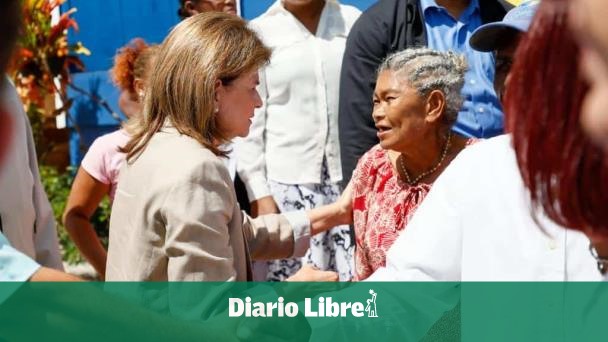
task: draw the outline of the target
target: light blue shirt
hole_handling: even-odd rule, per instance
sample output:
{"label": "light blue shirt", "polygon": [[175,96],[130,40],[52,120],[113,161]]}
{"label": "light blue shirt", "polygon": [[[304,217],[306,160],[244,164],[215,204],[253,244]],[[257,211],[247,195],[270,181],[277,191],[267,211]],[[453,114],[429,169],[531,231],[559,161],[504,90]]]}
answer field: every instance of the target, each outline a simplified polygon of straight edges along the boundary
{"label": "light blue shirt", "polygon": [[453,129],[454,131],[467,137],[489,138],[503,133],[503,115],[499,101],[493,88],[494,72],[494,61],[491,53],[484,53],[473,50],[469,44],[470,37],[476,28],[482,25],[479,6],[479,0],[471,0],[469,5],[456,21],[445,8],[436,4],[435,0],[420,0],[423,11],[427,35],[427,47],[441,51],[453,51],[465,55],[469,68],[465,76],[465,83],[462,91],[464,103]]}
{"label": "light blue shirt", "polygon": [[12,286],[5,284],[0,287],[0,303],[4,302],[21,284],[19,283],[26,281],[39,269],[40,265],[24,254],[11,247],[8,241],[2,233],[0,233],[0,282],[14,282]]}

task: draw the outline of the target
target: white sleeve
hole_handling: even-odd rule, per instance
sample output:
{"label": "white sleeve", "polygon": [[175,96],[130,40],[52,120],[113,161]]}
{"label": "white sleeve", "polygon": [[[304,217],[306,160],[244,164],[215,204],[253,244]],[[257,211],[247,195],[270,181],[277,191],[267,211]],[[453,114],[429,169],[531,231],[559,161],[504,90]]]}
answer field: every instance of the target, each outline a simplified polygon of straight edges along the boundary
{"label": "white sleeve", "polygon": [[429,193],[408,224],[387,253],[386,266],[377,270],[366,280],[373,281],[460,281],[461,277],[462,244],[463,230],[461,219],[462,211],[456,207],[460,196],[465,196],[466,192],[461,191],[463,177],[459,177],[465,170],[461,171],[463,162],[459,164],[457,159],[453,162],[436,181]]}
{"label": "white sleeve", "polygon": [[262,107],[256,109],[252,122],[248,136],[246,138],[237,140],[235,151],[237,163],[237,173],[242,180],[246,188],[249,200],[252,201],[271,195],[270,189],[267,182],[266,170],[265,139],[268,94],[265,74],[265,70],[260,70],[260,83],[258,87],[258,91],[263,102]]}

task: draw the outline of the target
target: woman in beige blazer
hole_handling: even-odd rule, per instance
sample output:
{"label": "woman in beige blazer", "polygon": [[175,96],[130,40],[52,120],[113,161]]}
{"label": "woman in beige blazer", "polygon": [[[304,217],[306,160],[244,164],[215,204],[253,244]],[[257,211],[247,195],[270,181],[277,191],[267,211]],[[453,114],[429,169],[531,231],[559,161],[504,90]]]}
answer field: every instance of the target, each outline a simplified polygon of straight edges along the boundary
{"label": "woman in beige blazer", "polygon": [[[239,210],[230,176],[221,159],[226,153],[220,146],[235,137],[243,137],[248,134],[254,109],[263,105],[256,89],[259,68],[268,63],[271,53],[240,18],[221,13],[204,13],[186,19],[173,29],[160,48],[144,99],[144,116],[131,141],[124,147],[128,159],[121,170],[111,218],[106,279],[112,281],[251,281],[251,259],[263,260],[303,255],[308,247],[310,235],[353,220],[348,190],[336,204],[309,211],[267,215],[253,220]],[[306,270],[295,278],[310,279],[302,276],[317,273]],[[336,277],[333,273],[322,273],[322,277]],[[293,165],[295,173],[299,166]]]}

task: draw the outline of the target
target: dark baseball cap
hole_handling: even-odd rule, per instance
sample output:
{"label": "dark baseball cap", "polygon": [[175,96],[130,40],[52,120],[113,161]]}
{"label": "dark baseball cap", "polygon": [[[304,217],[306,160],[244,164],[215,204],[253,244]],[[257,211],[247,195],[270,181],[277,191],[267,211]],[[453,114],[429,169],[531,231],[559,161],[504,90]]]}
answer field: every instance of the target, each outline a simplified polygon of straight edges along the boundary
{"label": "dark baseball cap", "polygon": [[473,49],[484,52],[490,52],[504,46],[505,42],[510,40],[517,33],[527,32],[529,26],[537,10],[539,2],[538,0],[529,0],[510,10],[501,21],[484,24],[476,29],[470,37],[470,45]]}

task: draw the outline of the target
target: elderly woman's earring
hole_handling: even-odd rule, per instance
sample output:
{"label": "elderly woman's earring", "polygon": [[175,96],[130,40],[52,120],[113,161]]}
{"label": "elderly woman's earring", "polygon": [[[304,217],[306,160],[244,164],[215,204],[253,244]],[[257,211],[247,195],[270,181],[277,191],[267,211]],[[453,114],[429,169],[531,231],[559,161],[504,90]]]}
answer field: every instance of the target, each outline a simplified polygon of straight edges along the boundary
{"label": "elderly woman's earring", "polygon": [[216,114],[219,113],[219,108],[217,105],[214,110],[215,115]]}
{"label": "elderly woman's earring", "polygon": [[139,91],[138,93],[138,97],[140,101],[143,101],[145,94],[143,91]]}

